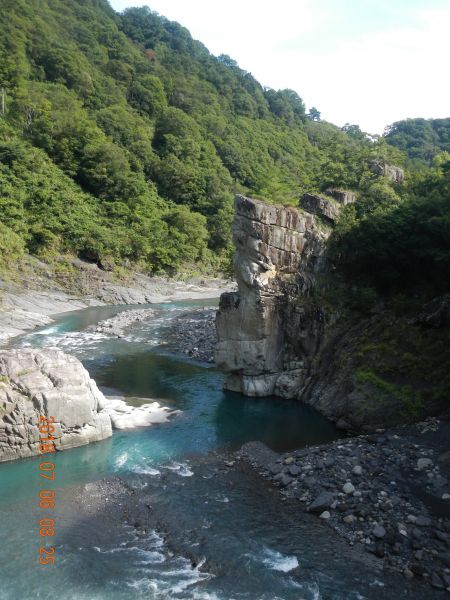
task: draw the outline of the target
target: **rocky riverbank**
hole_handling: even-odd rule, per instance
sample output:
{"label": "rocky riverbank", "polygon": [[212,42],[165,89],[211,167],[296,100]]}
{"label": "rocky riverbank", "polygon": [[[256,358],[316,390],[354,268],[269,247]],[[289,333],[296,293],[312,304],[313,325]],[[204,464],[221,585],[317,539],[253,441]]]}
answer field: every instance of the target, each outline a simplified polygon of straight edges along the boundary
{"label": "rocky riverbank", "polygon": [[416,578],[427,581],[433,589],[450,591],[450,455],[448,443],[450,438],[450,423],[431,418],[424,422],[409,426],[401,426],[388,430],[379,430],[374,434],[342,439],[328,444],[278,455],[256,443],[246,444],[239,453],[278,487],[283,496],[298,499],[298,510],[316,515],[350,544],[377,557],[387,567],[401,573],[408,579]]}
{"label": "rocky riverbank", "polygon": [[119,338],[124,335],[124,331],[127,327],[136,322],[140,322],[154,316],[155,312],[153,309],[136,309],[134,310],[126,310],[118,314],[113,317],[99,322],[98,324],[91,327],[92,330],[99,333],[104,333]]}
{"label": "rocky riverbank", "polygon": [[187,312],[174,319],[169,335],[167,344],[180,352],[190,357],[203,362],[214,363],[214,351],[217,341],[217,336],[215,326],[216,308],[206,307]]}
{"label": "rocky riverbank", "polygon": [[74,273],[64,279],[56,275],[50,267],[34,260],[31,270],[20,274],[19,282],[0,280],[0,344],[10,338],[21,334],[29,330],[51,323],[53,315],[105,304],[141,304],[193,299],[218,298],[223,291],[234,288],[232,282],[217,278],[206,278],[194,277],[187,281],[180,281],[159,277],[151,277],[137,273],[129,275],[126,280],[120,281],[111,273],[103,271],[96,265],[75,259],[73,267]]}

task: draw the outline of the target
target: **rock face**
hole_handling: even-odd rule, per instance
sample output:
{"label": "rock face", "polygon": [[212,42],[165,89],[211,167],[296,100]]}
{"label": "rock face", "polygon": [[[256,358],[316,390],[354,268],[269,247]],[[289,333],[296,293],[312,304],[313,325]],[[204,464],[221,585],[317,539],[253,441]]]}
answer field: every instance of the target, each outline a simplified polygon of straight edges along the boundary
{"label": "rock face", "polygon": [[36,350],[24,349],[0,351],[0,462],[39,455],[39,416],[53,416],[55,420],[55,446],[57,450],[63,450],[102,440],[112,435],[111,419],[107,413],[99,411],[99,404],[105,399],[78,359],[52,348]]}
{"label": "rock face", "polygon": [[302,197],[301,206],[308,212],[323,218],[332,223],[336,221],[340,213],[340,207],[335,200],[331,198],[327,199],[322,196],[307,193]]}
{"label": "rock face", "polygon": [[373,173],[379,176],[384,176],[394,182],[399,184],[403,183],[404,179],[404,171],[402,168],[392,165],[390,165],[384,161],[377,159],[371,163],[370,167]]}
{"label": "rock face", "polygon": [[295,300],[308,298],[316,275],[321,269],[324,244],[329,234],[321,229],[314,216],[291,207],[273,206],[238,195],[235,200],[235,218],[233,226],[233,236],[236,249],[235,264],[238,292],[222,294],[216,321],[218,340],[215,357],[217,366],[230,374],[225,385],[227,389],[241,392],[250,396],[265,396],[274,394],[292,398],[300,388],[309,368],[308,359],[315,354],[322,335],[323,316],[315,303]]}
{"label": "rock face", "polygon": [[[430,330],[448,322],[448,296],[443,296],[428,304],[416,319],[400,318],[387,311],[384,306],[372,305],[370,311],[360,312],[347,305],[352,292],[345,281],[334,275],[332,262],[329,257],[327,241],[332,231],[332,222],[342,206],[355,200],[355,194],[339,190],[328,206],[326,197],[309,195],[303,198],[302,208],[275,206],[241,196],[236,196],[233,235],[236,249],[234,263],[238,292],[222,294],[216,319],[218,339],[215,356],[217,366],[227,373],[226,389],[257,397],[273,395],[285,398],[296,398],[311,405],[331,419],[343,430],[372,430],[407,419],[418,419],[448,411],[447,395],[434,394],[434,385],[413,370],[398,384],[382,371],[384,379],[377,375],[378,365],[389,370],[398,359],[399,351],[394,343],[402,330],[402,340],[428,340],[418,328]],[[416,395],[416,390],[426,390],[426,404]],[[387,334],[394,341],[385,344]]]}

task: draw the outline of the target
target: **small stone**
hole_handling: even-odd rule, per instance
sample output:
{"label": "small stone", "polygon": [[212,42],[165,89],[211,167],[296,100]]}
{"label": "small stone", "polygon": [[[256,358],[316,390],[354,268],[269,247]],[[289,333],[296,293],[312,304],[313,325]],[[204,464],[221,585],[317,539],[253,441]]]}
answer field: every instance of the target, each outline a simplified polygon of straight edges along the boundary
{"label": "small stone", "polygon": [[352,473],[358,476],[362,475],[362,467],[360,465],[356,465],[352,470]]}
{"label": "small stone", "polygon": [[418,576],[422,576],[423,575],[425,570],[421,564],[419,563],[412,563],[410,566],[411,570],[414,574]]}
{"label": "small stone", "polygon": [[427,458],[419,458],[417,461],[417,469],[420,471],[432,466],[433,462],[431,459]]}
{"label": "small stone", "polygon": [[346,515],[343,519],[344,522],[348,524],[351,524],[355,522],[356,521],[356,517],[354,515],[350,514],[351,515]]}
{"label": "small stone", "polygon": [[450,568],[450,552],[442,552],[438,554],[438,558],[448,567],[446,568]]}
{"label": "small stone", "polygon": [[444,583],[440,576],[435,572],[433,572],[431,578],[430,582],[431,586],[437,589],[444,589]]}
{"label": "small stone", "polygon": [[299,466],[295,465],[291,465],[289,468],[289,473],[293,476],[297,476],[300,474],[301,470],[301,469]]}
{"label": "small stone", "polygon": [[435,530],[435,532],[434,532],[437,539],[445,543],[450,547],[450,536],[444,532],[443,532],[439,530]]}
{"label": "small stone", "polygon": [[274,475],[276,475],[282,471],[283,467],[280,463],[273,463],[273,464],[269,466],[269,472]]}
{"label": "small stone", "polygon": [[445,500],[450,500],[450,494],[446,493],[445,492],[442,496],[442,499]]}
{"label": "small stone", "polygon": [[416,525],[420,527],[427,527],[431,525],[431,519],[427,517],[419,515],[419,516],[416,517]]}
{"label": "small stone", "polygon": [[329,508],[334,501],[334,497],[332,493],[328,492],[323,492],[315,498],[308,508],[309,512],[321,512],[325,509]]}
{"label": "small stone", "polygon": [[294,462],[294,458],[291,456],[289,456],[284,459],[284,464],[287,465],[292,464]]}
{"label": "small stone", "polygon": [[410,579],[414,577],[414,573],[408,568],[405,568],[403,572],[403,574],[406,578]]}
{"label": "small stone", "polygon": [[293,480],[294,479],[287,474],[285,473],[278,473],[274,478],[275,481],[279,482],[280,487],[287,487]]}
{"label": "small stone", "polygon": [[323,519],[327,520],[328,519],[332,516],[331,515],[329,511],[324,511],[320,514],[320,518]]}
{"label": "small stone", "polygon": [[407,516],[407,521],[410,523],[414,523],[412,524],[416,523],[416,516],[410,514],[410,515]]}
{"label": "small stone", "polygon": [[343,485],[342,490],[345,494],[352,494],[355,490],[355,488],[351,482],[348,482]]}
{"label": "small stone", "polygon": [[386,535],[386,531],[383,526],[379,525],[377,525],[373,528],[372,533],[372,535],[377,538],[380,539],[381,539]]}

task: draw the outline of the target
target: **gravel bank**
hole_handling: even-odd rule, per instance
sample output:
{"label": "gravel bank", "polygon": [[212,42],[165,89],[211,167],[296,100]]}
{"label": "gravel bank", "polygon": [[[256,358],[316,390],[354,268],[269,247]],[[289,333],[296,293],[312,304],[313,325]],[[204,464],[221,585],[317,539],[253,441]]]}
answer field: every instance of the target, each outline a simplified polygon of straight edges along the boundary
{"label": "gravel bank", "polygon": [[203,362],[214,363],[214,352],[217,341],[217,336],[215,326],[215,317],[217,308],[207,307],[190,311],[181,315],[174,320],[169,336],[168,345],[180,352],[186,355]]}
{"label": "gravel bank", "polygon": [[375,434],[342,439],[322,446],[307,448],[281,455],[262,449],[259,444],[246,444],[240,454],[275,484],[284,496],[298,499],[299,510],[317,515],[351,545],[378,558],[387,567],[401,573],[408,579],[418,578],[429,583],[430,589],[450,591],[450,423],[431,418],[425,422],[384,431],[380,430]]}

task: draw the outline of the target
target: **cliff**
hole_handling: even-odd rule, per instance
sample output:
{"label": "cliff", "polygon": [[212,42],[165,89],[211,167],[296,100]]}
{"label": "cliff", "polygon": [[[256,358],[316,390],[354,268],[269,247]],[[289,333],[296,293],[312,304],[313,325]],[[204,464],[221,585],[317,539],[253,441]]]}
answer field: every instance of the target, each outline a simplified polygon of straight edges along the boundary
{"label": "cliff", "polygon": [[[235,247],[234,269],[239,291],[222,295],[216,319],[218,342],[215,358],[217,366],[229,374],[224,388],[252,396],[275,395],[286,398],[297,398],[310,404],[346,429],[371,429],[393,423],[439,413],[446,406],[444,349],[449,330],[433,330],[422,311],[413,319],[391,310],[378,298],[363,312],[351,306],[355,289],[363,296],[364,288],[349,284],[338,275],[329,254],[329,239],[342,205],[355,201],[354,193],[337,190],[321,196],[305,194],[299,208],[267,205],[260,201],[236,196],[233,235]],[[440,303],[437,299],[428,311],[436,310]]]}
{"label": "cliff", "polygon": [[216,321],[218,341],[216,352],[216,364],[229,374],[225,388],[253,396],[263,396],[275,394],[287,397],[294,396],[306,378],[309,368],[309,360],[315,353],[322,337],[323,315],[313,303],[297,303],[298,298],[307,298],[311,295],[316,277],[323,267],[323,252],[329,232],[319,226],[316,217],[290,207],[272,206],[237,195],[235,202],[235,218],[233,226],[233,237],[236,249],[234,265],[239,292],[222,294]]}

